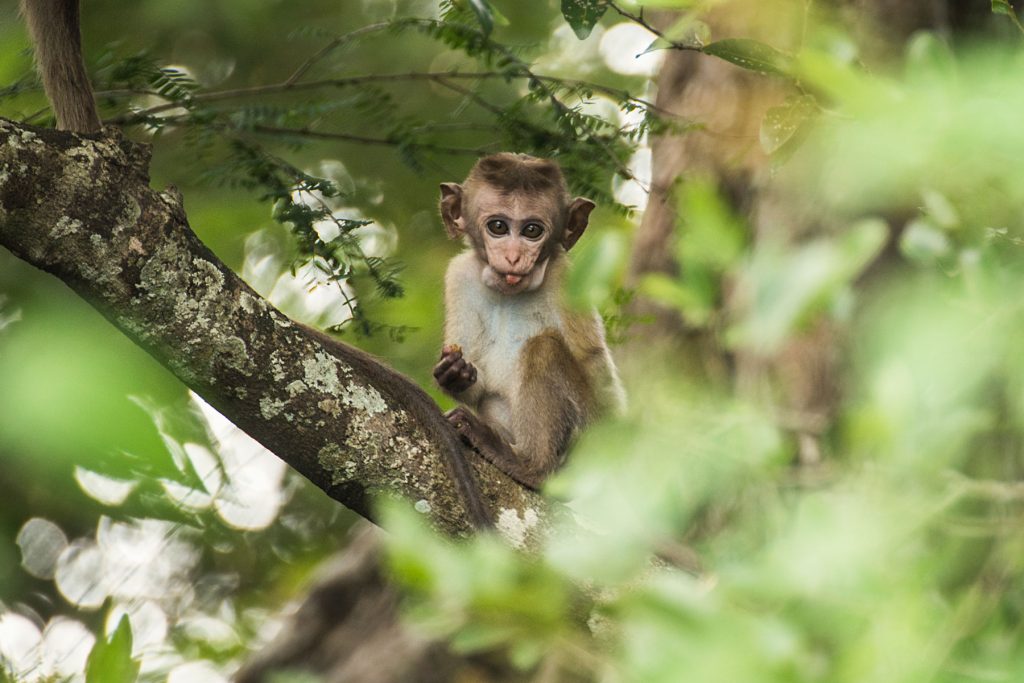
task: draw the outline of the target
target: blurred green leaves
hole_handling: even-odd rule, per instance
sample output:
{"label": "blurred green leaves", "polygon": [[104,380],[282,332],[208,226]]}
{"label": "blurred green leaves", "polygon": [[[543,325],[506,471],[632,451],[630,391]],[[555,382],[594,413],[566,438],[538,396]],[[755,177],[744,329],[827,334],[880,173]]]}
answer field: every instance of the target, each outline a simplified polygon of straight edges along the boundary
{"label": "blurred green leaves", "polygon": [[679,218],[675,256],[680,269],[680,275],[653,274],[646,276],[640,288],[643,294],[666,305],[678,308],[691,325],[707,325],[720,302],[723,278],[737,265],[747,243],[746,226],[732,211],[712,181],[700,178],[692,178],[679,186],[677,194],[677,207]]}
{"label": "blurred green leaves", "polygon": [[619,231],[605,230],[601,232],[595,231],[575,246],[572,253],[572,267],[567,278],[567,289],[572,303],[579,308],[593,308],[607,303],[612,297],[612,293],[615,282],[628,256],[628,247],[627,240]]}
{"label": "blurred green leaves", "polygon": [[500,539],[484,535],[467,544],[456,545],[427,531],[424,519],[405,504],[385,505],[384,523],[393,537],[388,549],[391,571],[410,591],[408,614],[414,623],[432,636],[448,638],[458,651],[473,652],[492,648],[500,644],[512,644],[512,659],[524,668],[533,667],[539,657],[572,628],[571,605],[577,598],[578,589],[557,573],[529,560]]}
{"label": "blurred green leaves", "polygon": [[[638,291],[680,311],[688,325],[722,331],[736,357],[769,363],[823,318],[845,335],[835,348],[841,385],[833,427],[815,435],[829,456],[821,465],[792,465],[800,426],[788,427],[784,397],[768,391],[743,399],[681,375],[672,359],[642,345],[630,360],[638,380],[627,417],[593,426],[578,443],[566,469],[548,483],[547,492],[568,502],[573,521],[555,525],[543,547],[527,557],[494,549],[492,538],[444,548],[444,566],[420,572],[472,583],[476,565],[510,576],[504,591],[530,584],[550,605],[577,605],[587,617],[557,626],[555,612],[515,611],[515,629],[547,633],[544,652],[584,679],[607,681],[747,681],[790,683],[901,683],[1015,680],[1020,677],[1024,530],[1024,317],[1019,294],[1024,288],[1024,194],[1017,179],[1024,154],[1018,121],[1024,98],[1016,67],[1023,64],[1020,50],[991,47],[954,50],[934,34],[918,34],[908,43],[903,68],[873,74],[847,58],[809,48],[795,56],[792,69],[807,89],[769,112],[760,139],[794,211],[774,214],[755,238],[712,181],[687,176],[676,188],[678,221],[674,254],[679,273],[648,276]],[[453,599],[444,579],[418,582],[418,609],[458,615],[447,624],[473,643],[510,651],[521,638],[470,603]],[[580,259],[587,283],[608,271],[612,249],[597,243]],[[423,530],[416,524],[396,544],[407,549]],[[800,209],[822,218],[811,227],[800,222]],[[667,568],[655,554],[678,563]]]}
{"label": "blurred green leaves", "polygon": [[866,266],[879,254],[888,237],[888,226],[881,219],[865,219],[850,226],[837,236],[816,239],[806,244],[788,246],[767,240],[758,245],[739,277],[737,295],[741,302],[739,317],[730,332],[729,340],[733,345],[750,349],[761,354],[770,354],[779,350],[784,342],[814,316],[840,305],[840,298]]}
{"label": "blurred green leaves", "polygon": [[[417,626],[465,651],[501,650],[522,670],[553,659],[578,678],[613,681],[755,681],[766,683],[908,683],[1022,679],[1024,611],[1024,359],[1024,216],[1021,51],[992,41],[951,45],[940,33],[918,33],[909,40],[902,63],[865,66],[850,37],[834,26],[791,55],[765,43],[737,37],[711,42],[703,24],[678,22],[652,48],[682,41],[720,59],[797,84],[790,97],[769,109],[752,144],[772,157],[770,181],[822,220],[809,228],[785,212],[754,230],[714,180],[686,176],[676,189],[678,224],[672,254],[679,270],[645,278],[638,293],[679,310],[686,322],[720,343],[724,366],[771,361],[823,317],[845,332],[835,348],[841,389],[828,427],[815,432],[826,462],[795,464],[802,423],[773,390],[746,392],[685,376],[675,358],[641,342],[629,354],[633,406],[627,416],[591,427],[547,492],[567,502],[568,515],[531,555],[487,535],[459,545],[430,534],[419,515],[399,506],[386,512],[392,572],[408,589],[407,611]],[[463,167],[427,156],[498,146],[559,156],[580,192],[610,194],[610,182],[637,142],[667,127],[620,90],[598,90],[644,122],[605,121],[583,109],[596,84],[546,80],[533,73],[527,49],[500,42],[513,34],[520,45],[537,38],[503,22],[487,0],[468,0],[441,20],[407,19],[391,23],[384,50],[349,51],[322,66],[326,75],[382,57],[411,69],[445,58],[419,99],[405,80],[392,91],[380,83],[337,86],[301,102],[202,103],[208,89],[169,64],[126,56],[100,63],[102,83],[152,90],[179,112],[164,119],[108,94],[107,111],[136,112],[145,128],[227,158],[210,179],[266,196],[306,257],[335,258],[337,279],[361,273],[385,293],[398,293],[392,271],[316,231],[323,200],[348,199],[368,182],[335,183],[285,161],[260,138],[265,127],[289,129],[285,151],[319,161],[301,135],[374,132],[376,145],[396,149],[409,175],[372,163],[384,155],[349,154],[354,177],[389,177],[382,199],[359,198],[362,206],[406,220],[412,207],[428,216],[402,233],[407,253],[443,262],[430,199],[400,185],[438,163],[451,180]],[[6,441],[43,462],[58,461],[76,447],[85,459],[114,448],[105,433],[125,379],[144,366],[94,355],[85,363],[47,330],[74,327],[73,346],[108,347],[72,310],[40,314],[26,307],[26,319],[3,330],[1,421]],[[611,229],[591,232],[575,251],[568,293],[581,306],[599,305],[615,296],[629,247],[625,218]],[[191,460],[207,452],[159,421],[166,449],[148,470],[201,494],[214,492]],[[87,680],[132,680],[138,667],[130,658],[132,634],[125,620],[94,649]],[[247,579],[263,548],[246,556],[247,536],[230,532],[211,541],[231,577]],[[325,536],[323,524],[291,512],[269,546],[288,566],[299,537]],[[608,8],[606,1],[565,1],[562,14],[578,37],[589,35]],[[436,322],[436,296],[427,291],[408,314]],[[462,81],[444,73],[452,62],[490,75]],[[430,290],[437,273],[420,264],[418,290]],[[32,315],[69,316],[44,329]],[[365,226],[355,219],[335,227],[353,235]],[[992,11],[1017,19],[1009,2],[998,1]],[[641,5],[691,7],[692,1],[657,1]],[[418,369],[417,349],[401,362]],[[141,446],[160,445],[151,429]],[[4,95],[28,92],[18,81]],[[294,193],[316,195],[312,207]]]}
{"label": "blurred green leaves", "polygon": [[106,639],[98,638],[89,656],[86,668],[86,683],[134,683],[138,676],[140,664],[132,659],[132,630],[127,616],[122,616],[115,629]]}
{"label": "blurred green leaves", "polygon": [[769,109],[763,117],[760,130],[760,143],[765,152],[770,155],[775,154],[784,148],[788,143],[800,141],[800,134],[812,120],[818,111],[817,101],[811,95],[790,96],[784,104]]}

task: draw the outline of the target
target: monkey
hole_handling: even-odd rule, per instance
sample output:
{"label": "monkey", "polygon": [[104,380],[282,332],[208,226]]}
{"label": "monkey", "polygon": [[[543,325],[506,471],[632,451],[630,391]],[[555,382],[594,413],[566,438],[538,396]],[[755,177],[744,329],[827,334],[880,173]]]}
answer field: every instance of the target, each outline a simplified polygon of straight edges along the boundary
{"label": "monkey", "polygon": [[21,6],[35,50],[36,61],[46,94],[53,107],[58,129],[81,133],[99,132],[102,127],[83,59],[80,32],[79,0],[21,0]]}
{"label": "monkey", "polygon": [[463,183],[441,183],[439,208],[448,236],[465,241],[466,249],[450,261],[445,278],[445,345],[432,373],[441,389],[462,404],[447,413],[450,424],[466,444],[522,485],[536,489],[563,463],[570,445],[583,428],[608,408],[623,409],[625,395],[605,338],[604,324],[596,312],[584,313],[571,309],[563,299],[562,283],[566,274],[567,254],[587,227],[595,203],[583,197],[571,198],[562,172],[557,162],[521,154],[499,153],[478,160]]}

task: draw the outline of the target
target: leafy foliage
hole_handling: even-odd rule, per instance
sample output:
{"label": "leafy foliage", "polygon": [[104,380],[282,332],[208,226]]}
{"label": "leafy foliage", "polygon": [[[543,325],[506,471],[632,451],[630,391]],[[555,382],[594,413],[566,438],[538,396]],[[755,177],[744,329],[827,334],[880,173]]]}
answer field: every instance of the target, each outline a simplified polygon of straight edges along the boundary
{"label": "leafy foliage", "polygon": [[[488,536],[460,546],[432,536],[415,513],[399,507],[388,512],[394,573],[408,587],[410,619],[465,651],[489,651],[529,672],[588,680],[813,682],[1017,680],[1024,675],[1021,624],[1024,404],[1019,293],[1024,283],[1020,123],[1020,52],[995,42],[978,52],[952,49],[938,34],[919,34],[909,43],[902,68],[865,70],[857,59],[810,40],[793,54],[746,38],[716,40],[688,17],[653,42],[651,49],[688,49],[782,79],[793,95],[766,113],[759,137],[781,196],[825,219],[800,240],[787,239],[788,219],[770,221],[757,233],[714,179],[687,177],[676,187],[678,273],[646,277],[635,291],[621,287],[631,226],[624,208],[606,220],[618,228],[589,233],[578,249],[569,293],[581,305],[611,304],[610,336],[640,323],[640,352],[631,353],[632,411],[587,433],[548,492],[571,502],[574,518],[528,555]],[[344,212],[365,187],[304,169],[324,144],[354,144],[393,151],[413,176],[492,150],[510,148],[559,158],[578,192],[609,204],[613,180],[629,179],[631,153],[654,135],[702,130],[701,122],[673,119],[634,94],[647,84],[635,80],[541,72],[533,60],[546,48],[505,29],[492,3],[446,3],[440,18],[385,18],[341,33],[319,27],[293,34],[323,47],[287,78],[260,86],[218,87],[163,59],[116,47],[94,64],[99,97],[108,117],[200,158],[207,186],[257,196],[292,237],[284,252],[293,271],[311,265],[353,298],[349,329],[400,336],[414,318],[390,320],[373,303],[438,287],[430,278],[402,289],[394,261],[364,249],[367,215]],[[268,617],[262,607],[296,591],[296,559],[307,563],[335,533],[320,497],[286,509],[271,528],[243,533],[217,520],[231,449],[189,420],[146,401],[163,449],[93,459],[90,473],[132,486],[122,504],[90,507],[87,525],[78,506],[47,495],[47,482],[6,490],[13,510],[45,508],[77,534],[170,519],[175,555],[203,557],[189,568],[201,618],[221,618],[230,635],[220,644],[178,622],[169,636],[179,654],[235,665]],[[744,374],[790,352],[824,325],[848,331],[847,343],[832,346],[842,388],[827,429],[784,403],[777,385]],[[685,360],[644,343],[644,320],[622,310],[641,295],[682,314],[690,338],[715,348],[722,374],[740,368],[737,385],[755,384],[753,393],[687,374]],[[127,620],[94,647],[88,677],[125,681],[135,675]],[[611,17],[608,2],[575,2],[563,15],[578,36]],[[54,352],[41,363],[45,403],[72,389]],[[498,525],[513,545],[526,544],[538,520],[505,514]],[[403,228],[422,261],[441,261],[441,250],[413,227]],[[392,62],[406,49],[430,69],[387,73],[375,54]],[[4,103],[36,95],[34,79],[17,77],[0,91]],[[15,313],[32,299],[23,292],[0,315],[4,342],[18,330]],[[608,118],[586,106],[605,98],[630,117]],[[819,464],[800,459],[809,438],[825,457]],[[1018,22],[1010,2],[992,2],[992,11]],[[269,595],[240,592],[237,584],[268,587]],[[415,348],[396,362],[420,368]],[[5,433],[4,451],[29,448]],[[436,304],[436,291],[414,300],[422,308]],[[287,481],[287,495],[304,490]]]}
{"label": "leafy foliage", "polygon": [[[797,207],[816,207],[831,220],[802,240],[785,239],[785,222],[768,221],[757,241],[709,180],[686,178],[679,188],[678,275],[650,278],[639,290],[670,306],[748,363],[767,363],[796,348],[825,324],[847,331],[848,343],[830,348],[842,366],[835,426],[817,434],[806,416],[789,414],[779,393],[747,395],[684,375],[672,359],[642,347],[640,382],[629,416],[591,429],[576,448],[568,469],[548,486],[550,494],[572,501],[573,517],[524,557],[483,539],[465,548],[432,548],[425,558],[415,555],[425,533],[413,512],[393,511],[395,569],[412,591],[411,619],[475,649],[502,651],[526,670],[604,681],[675,681],[681,674],[706,681],[962,681],[1020,677],[1024,658],[1017,604],[1024,566],[1020,561],[1022,429],[1019,293],[1024,267],[1020,187],[1008,181],[1024,151],[1015,132],[1022,89],[1004,65],[1020,63],[1022,52],[1004,47],[959,55],[919,47],[909,51],[902,79],[868,73],[834,55],[806,51],[793,63],[805,87],[829,99],[827,109],[798,95],[771,114],[761,131],[768,151],[788,151],[775,168],[777,188]],[[542,604],[494,615],[489,608],[521,595],[527,585]],[[816,437],[827,461],[797,464],[801,441]],[[516,543],[533,521],[518,517],[498,526]],[[582,605],[585,617],[557,616],[566,604]]]}
{"label": "leafy foliage", "polygon": [[101,639],[97,641],[90,654],[86,669],[86,683],[134,683],[137,679],[140,665],[131,658],[132,642],[131,625],[126,617],[122,617],[108,640]]}

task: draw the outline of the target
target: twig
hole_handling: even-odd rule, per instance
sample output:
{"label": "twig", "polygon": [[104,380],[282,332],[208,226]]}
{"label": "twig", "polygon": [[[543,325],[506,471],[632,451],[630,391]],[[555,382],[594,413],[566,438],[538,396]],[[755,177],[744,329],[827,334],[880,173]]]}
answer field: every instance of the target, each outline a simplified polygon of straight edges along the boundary
{"label": "twig", "polygon": [[[438,82],[442,80],[508,78],[509,74],[497,72],[452,72],[414,72],[387,74],[368,74],[339,78],[300,82],[283,82],[265,85],[208,92],[193,95],[185,102],[169,102],[113,119],[109,123],[129,123],[140,118],[156,114],[191,103],[205,103],[260,96],[284,92],[356,86],[368,83],[412,81],[422,80]],[[683,118],[649,101],[633,96],[625,90],[587,81],[531,73],[518,77],[577,88],[591,89],[636,104],[667,118]],[[95,94],[100,97],[132,96],[137,94],[158,95],[153,91],[124,89],[120,90],[99,91]]]}
{"label": "twig", "polygon": [[666,41],[671,48],[681,50],[702,52],[702,48],[697,45],[684,43],[667,38],[663,32],[652,25],[644,19],[642,14],[635,14],[628,11],[619,6],[612,0],[607,0],[607,5],[621,16],[630,20],[646,29],[657,37]]}
{"label": "twig", "polygon": [[389,22],[383,22],[363,27],[342,35],[335,38],[320,50],[312,55],[300,65],[284,83],[286,85],[291,85],[296,83],[307,71],[324,58],[335,49],[341,45],[363,35],[390,27],[392,24]]}
{"label": "twig", "polygon": [[482,148],[469,148],[448,146],[431,143],[423,143],[387,138],[376,138],[340,132],[327,132],[315,131],[308,128],[291,128],[258,124],[242,128],[233,128],[239,132],[250,131],[268,134],[340,141],[379,146],[402,146],[446,154],[479,156],[489,151]]}
{"label": "twig", "polygon": [[504,115],[504,110],[497,106],[492,104],[486,100],[477,93],[467,88],[451,83],[444,79],[436,79],[438,84],[452,91],[463,95],[482,108],[499,117]]}

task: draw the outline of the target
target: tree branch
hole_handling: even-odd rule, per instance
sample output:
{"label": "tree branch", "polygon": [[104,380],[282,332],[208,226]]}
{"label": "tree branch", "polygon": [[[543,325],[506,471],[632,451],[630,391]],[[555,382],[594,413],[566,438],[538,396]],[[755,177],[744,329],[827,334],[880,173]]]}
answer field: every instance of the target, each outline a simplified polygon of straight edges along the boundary
{"label": "tree branch", "polygon": [[[155,192],[148,184],[149,147],[126,140],[116,129],[85,136],[27,126],[0,118],[0,243],[25,261],[60,278],[125,333],[229,419],[342,504],[371,519],[373,494],[400,496],[415,502],[439,529],[456,535],[470,532],[471,522],[446,465],[446,449],[460,450],[437,406],[416,384],[362,352],[288,319],[252,290],[203,245],[189,227],[178,191]],[[474,454],[470,461],[500,529],[532,508],[543,521],[550,511],[541,496],[525,489]]]}

